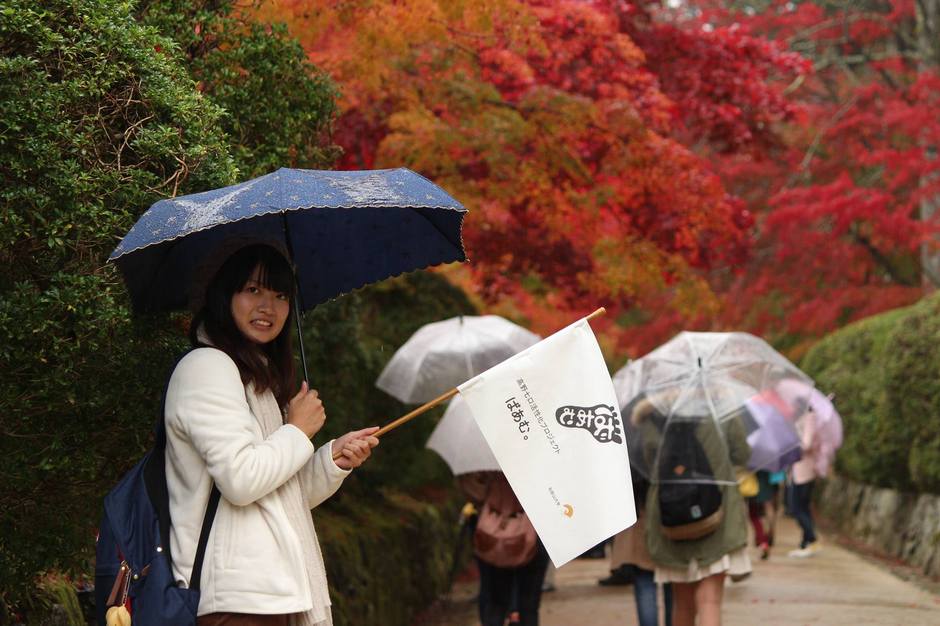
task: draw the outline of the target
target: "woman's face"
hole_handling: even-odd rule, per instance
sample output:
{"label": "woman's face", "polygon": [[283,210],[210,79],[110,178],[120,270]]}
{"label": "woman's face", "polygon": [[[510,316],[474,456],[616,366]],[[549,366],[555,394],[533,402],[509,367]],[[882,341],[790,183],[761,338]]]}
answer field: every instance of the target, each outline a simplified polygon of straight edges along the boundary
{"label": "woman's face", "polygon": [[290,307],[289,297],[287,293],[274,291],[263,286],[259,281],[261,268],[257,266],[244,286],[232,296],[231,311],[235,324],[244,336],[254,343],[265,344],[275,339],[280,333],[288,316]]}

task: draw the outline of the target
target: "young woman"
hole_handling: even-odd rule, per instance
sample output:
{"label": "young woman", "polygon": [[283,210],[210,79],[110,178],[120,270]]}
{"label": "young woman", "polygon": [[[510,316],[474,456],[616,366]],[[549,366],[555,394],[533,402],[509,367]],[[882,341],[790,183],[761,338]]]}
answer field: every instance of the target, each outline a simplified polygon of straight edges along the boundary
{"label": "young woman", "polygon": [[811,406],[802,418],[802,434],[801,438],[802,458],[792,465],[790,472],[791,483],[789,487],[790,505],[791,512],[802,530],[802,537],[799,549],[790,551],[787,556],[797,558],[804,558],[813,556],[821,550],[816,534],[811,508],[812,491],[817,474],[816,470],[818,450],[816,415]]}
{"label": "young woman", "polygon": [[[654,482],[649,489],[646,502],[647,544],[655,569],[655,582],[664,584],[672,583],[673,606],[672,623],[677,626],[720,626],[725,575],[742,578],[751,572],[751,566],[747,551],[747,518],[744,502],[736,483],[721,484],[721,514],[716,525],[708,534],[692,539],[671,539],[662,522],[659,495],[663,485]],[[684,423],[687,427],[673,431],[685,437],[694,437],[705,456],[713,477],[734,477],[733,465],[743,466],[748,460],[751,452],[742,423],[737,417],[723,421],[719,427],[711,418],[687,419]],[[632,410],[631,422],[643,430],[644,446],[651,448],[644,453],[652,468],[665,424],[665,418],[656,411],[651,402],[639,402]],[[682,450],[678,436],[671,444]]]}
{"label": "young woman", "polygon": [[754,533],[754,541],[760,552],[760,559],[765,560],[769,558],[770,550],[773,540],[773,532],[776,500],[778,485],[771,480],[772,474],[765,470],[759,470],[755,473],[758,486],[758,492],[755,496],[747,498],[748,513]]}
{"label": "young woman", "polygon": [[194,349],[179,362],[171,377],[166,398],[165,420],[167,432],[166,464],[172,526],[170,537],[175,578],[183,584],[190,579],[202,522],[213,484],[222,495],[209,539],[202,570],[198,625],[202,626],[277,625],[331,625],[330,603],[324,566],[310,511],[335,492],[350,471],[367,459],[378,441],[373,435],[377,427],[351,432],[315,450],[311,439],[323,426],[327,415],[319,395],[304,382],[296,391],[290,328],[294,279],[289,263],[275,248],[255,245],[243,248],[228,258],[208,284],[189,333]]}

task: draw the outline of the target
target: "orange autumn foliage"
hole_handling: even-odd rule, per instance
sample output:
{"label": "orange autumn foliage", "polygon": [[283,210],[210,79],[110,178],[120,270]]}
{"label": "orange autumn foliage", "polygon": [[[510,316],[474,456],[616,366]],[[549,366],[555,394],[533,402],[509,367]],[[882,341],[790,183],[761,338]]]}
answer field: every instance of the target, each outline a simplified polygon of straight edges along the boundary
{"label": "orange autumn foliage", "polygon": [[[467,284],[495,310],[526,317],[537,332],[546,332],[603,304],[613,312],[604,323],[611,351],[636,354],[654,346],[680,328],[714,316],[719,302],[707,272],[736,273],[748,257],[752,219],[742,202],[730,195],[708,163],[692,149],[687,121],[707,128],[704,141],[726,142],[725,151],[746,150],[771,136],[770,123],[792,114],[778,101],[766,118],[723,121],[730,110],[711,93],[696,99],[691,82],[669,83],[672,93],[663,90],[665,72],[678,79],[700,70],[649,59],[647,48],[690,44],[719,58],[741,48],[742,68],[783,65],[793,59],[741,37],[695,36],[658,21],[649,2],[517,0],[476,1],[456,0],[347,1],[269,0],[258,10],[258,19],[286,21],[313,61],[332,75],[343,92],[334,138],[346,151],[338,167],[350,169],[407,166],[435,180],[470,208],[464,235],[470,258]],[[744,101],[771,93],[766,71],[736,97]],[[692,103],[697,118],[686,115]],[[720,80],[737,79],[725,72]]]}

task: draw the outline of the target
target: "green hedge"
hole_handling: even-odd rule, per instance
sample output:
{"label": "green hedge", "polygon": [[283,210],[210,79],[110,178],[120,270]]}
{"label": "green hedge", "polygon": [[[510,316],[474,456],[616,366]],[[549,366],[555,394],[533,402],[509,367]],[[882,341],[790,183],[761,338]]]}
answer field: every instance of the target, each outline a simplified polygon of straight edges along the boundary
{"label": "green hedge", "polygon": [[902,490],[940,493],[940,295],[934,295],[910,307],[892,311],[854,323],[826,337],[808,352],[802,363],[804,370],[815,379],[820,390],[835,393],[835,403],[844,420],[845,442],[837,457],[836,470],[850,478],[865,483]]}
{"label": "green hedge", "polygon": [[[473,314],[477,311],[463,292],[433,273],[417,272],[371,286],[319,307],[307,316],[306,337],[311,384],[320,390],[328,413],[327,423],[319,439],[326,439],[351,430],[373,425],[384,425],[415,407],[401,403],[375,388],[374,383],[385,364],[401,344],[423,324],[462,314]],[[425,449],[424,445],[444,407],[442,406],[385,435],[375,457],[362,469],[362,475],[370,484],[408,488],[451,485],[451,473],[437,455]]]}
{"label": "green hedge", "polygon": [[429,605],[447,589],[454,543],[458,533],[457,514],[459,503],[451,498],[435,505],[395,491],[383,491],[370,500],[343,494],[329,507],[315,512],[314,517],[327,568],[331,591],[333,619],[336,626],[376,626],[413,624],[416,613]]}
{"label": "green hedge", "polygon": [[22,604],[34,593],[34,576],[48,570],[81,568],[91,545],[103,483],[143,448],[162,379],[177,342],[167,322],[130,321],[123,287],[114,269],[103,264],[107,254],[146,206],[176,189],[182,192],[232,183],[237,175],[219,122],[223,111],[198,93],[185,67],[164,51],[173,49],[173,42],[132,19],[127,2],[83,0],[8,0],[0,11],[0,232],[0,478],[0,600]]}
{"label": "green hedge", "polygon": [[332,80],[311,63],[298,41],[289,37],[284,24],[259,24],[246,21],[243,10],[249,3],[233,0],[138,0],[135,4],[139,20],[174,40],[176,47],[173,51],[189,71],[201,92],[225,111],[220,123],[227,134],[231,152],[243,179],[257,177],[281,167],[328,168],[342,151],[329,138],[338,92]]}

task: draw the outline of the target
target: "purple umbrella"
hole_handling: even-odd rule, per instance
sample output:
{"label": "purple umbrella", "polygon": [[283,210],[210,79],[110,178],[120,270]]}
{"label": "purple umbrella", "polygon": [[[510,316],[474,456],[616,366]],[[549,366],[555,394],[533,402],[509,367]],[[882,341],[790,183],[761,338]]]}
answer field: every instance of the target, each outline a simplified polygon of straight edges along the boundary
{"label": "purple umbrella", "polygon": [[770,472],[780,471],[793,464],[801,458],[801,442],[793,421],[787,418],[778,408],[761,396],[755,396],[745,402],[746,415],[745,423],[752,429],[746,438],[752,451],[747,467],[753,470],[766,470]]}

